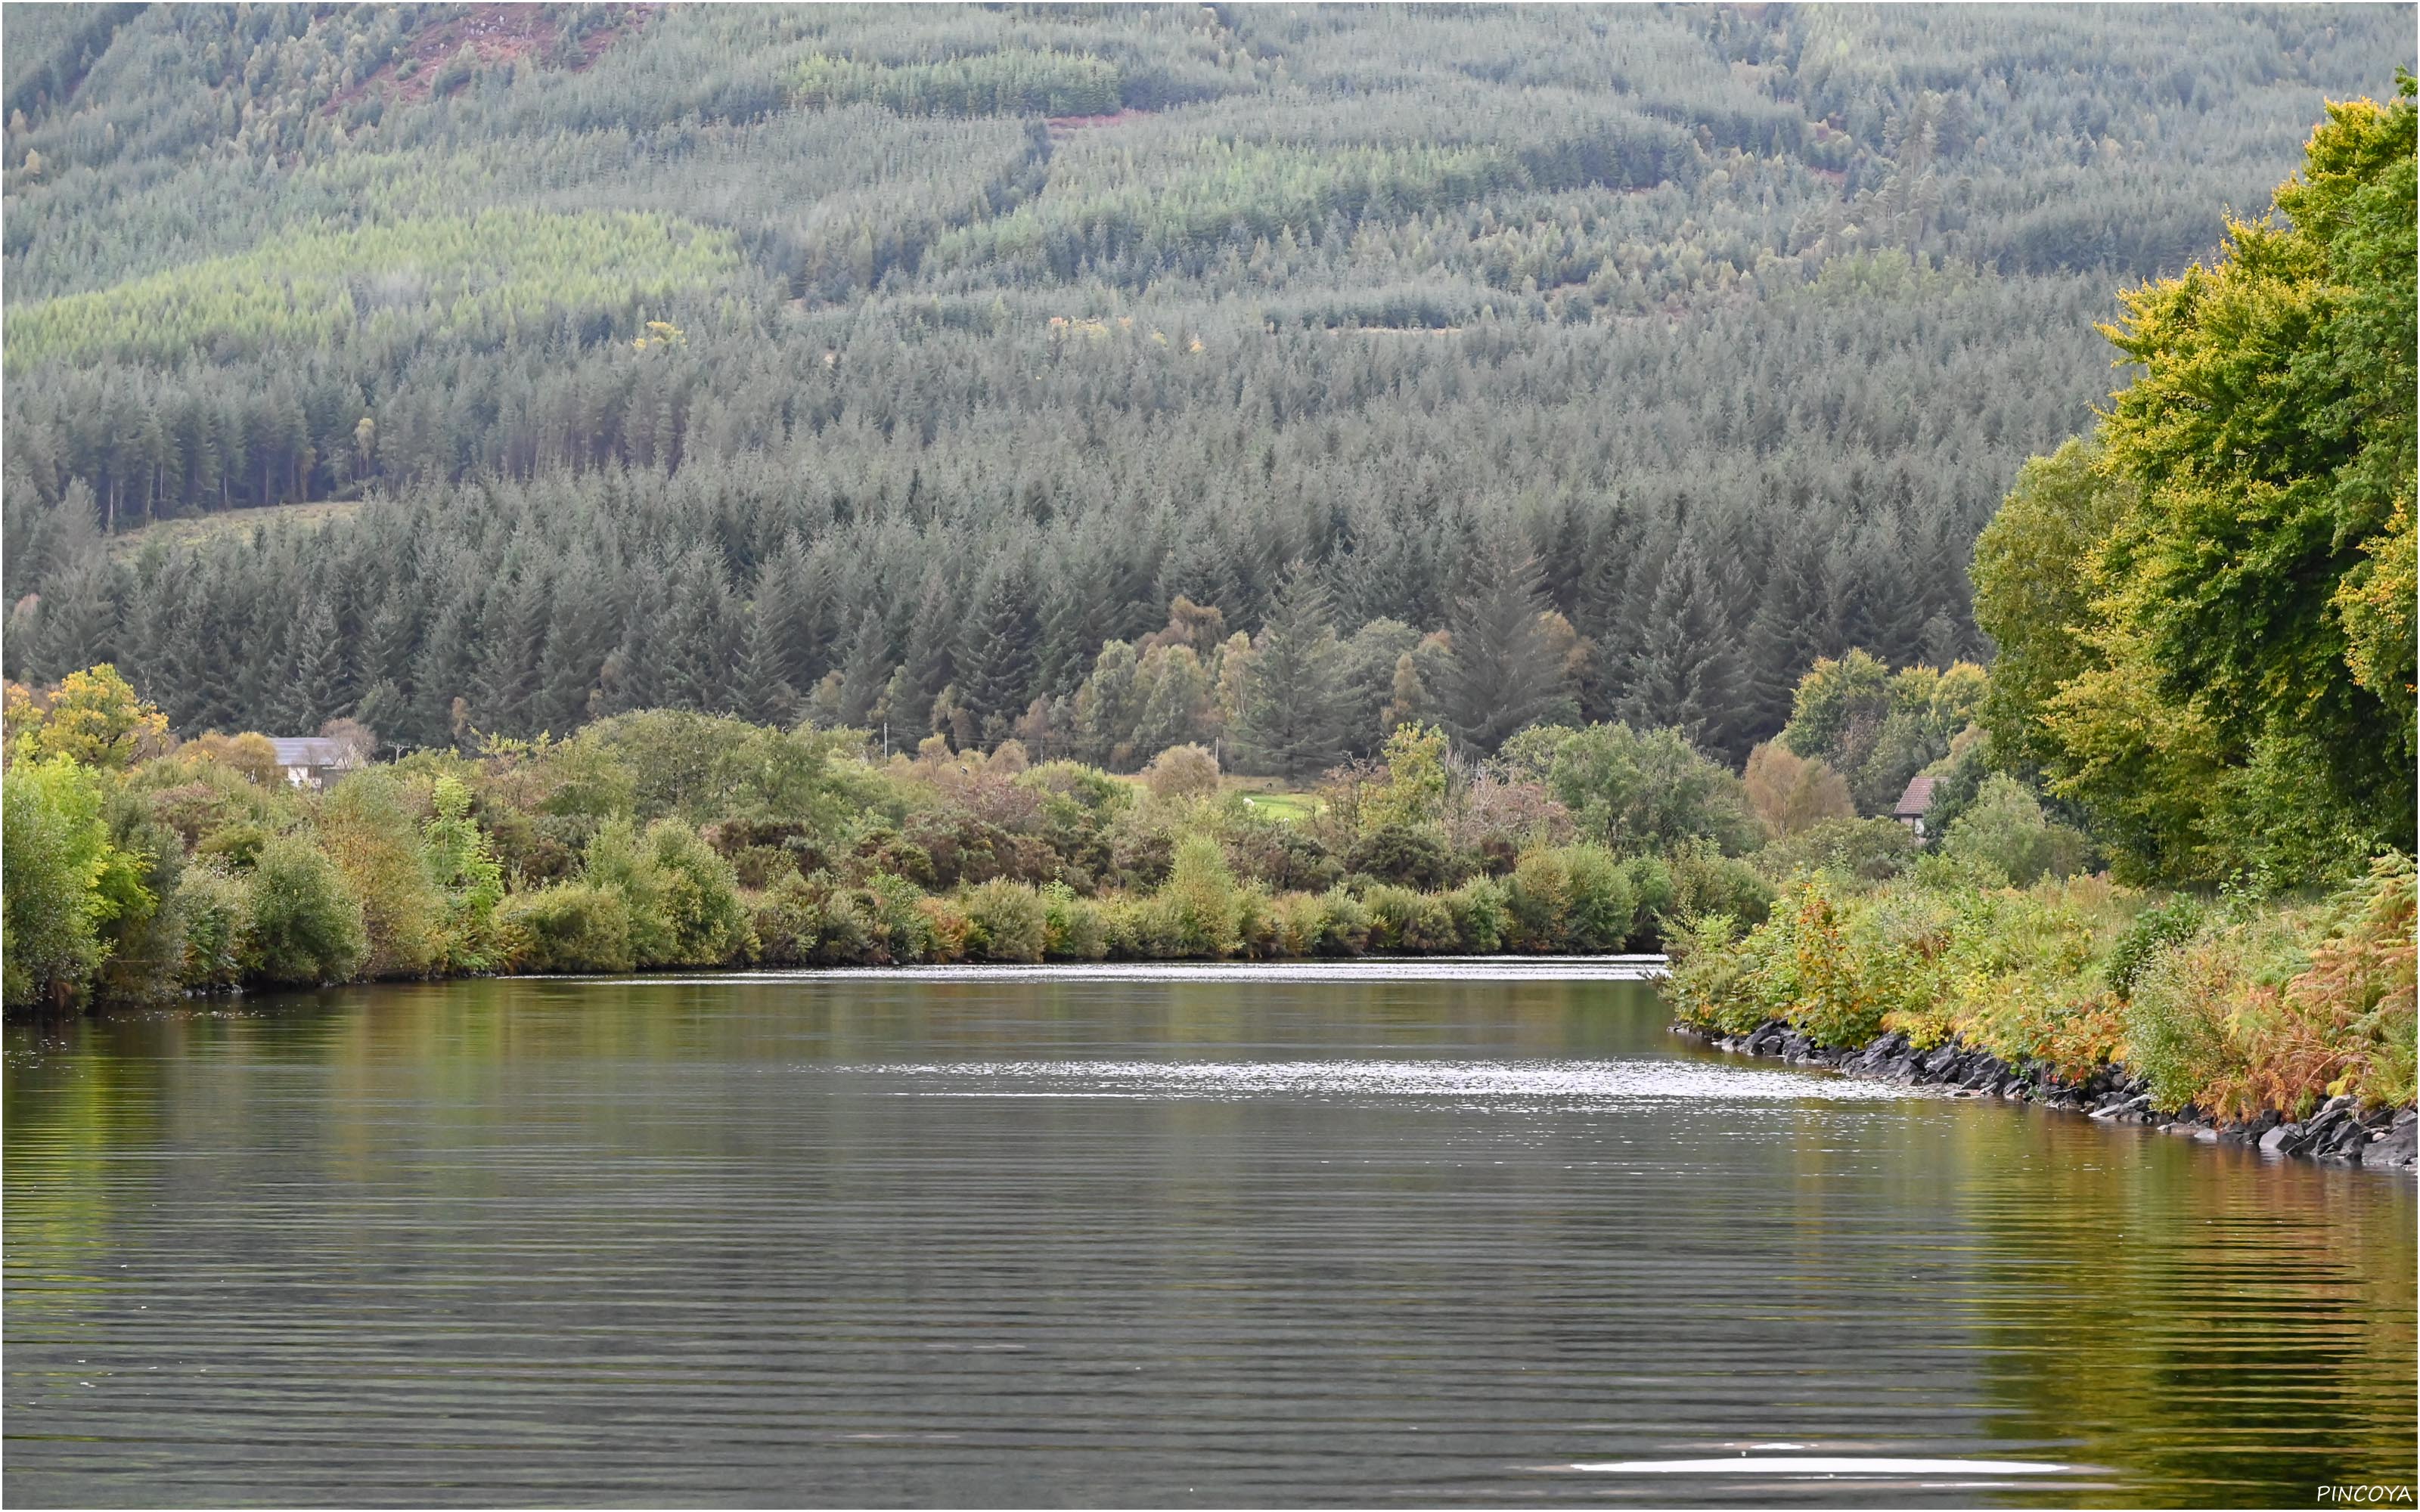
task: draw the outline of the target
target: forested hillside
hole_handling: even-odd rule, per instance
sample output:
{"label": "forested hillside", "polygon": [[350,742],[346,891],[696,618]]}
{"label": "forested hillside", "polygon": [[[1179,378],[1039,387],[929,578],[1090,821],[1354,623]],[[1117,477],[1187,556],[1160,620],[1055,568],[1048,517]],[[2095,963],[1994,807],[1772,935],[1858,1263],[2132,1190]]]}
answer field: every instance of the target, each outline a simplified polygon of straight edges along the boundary
{"label": "forested hillside", "polygon": [[[5,550],[8,674],[37,680],[115,660],[185,733],[358,718],[408,747],[567,729],[606,714],[665,706],[998,742],[1126,767],[1190,740],[1267,771],[1310,772],[1425,718],[1481,749],[1540,718],[1675,726],[1732,762],[1780,728],[1809,663],[1859,646],[1895,666],[1982,656],[1964,566],[2021,462],[2083,432],[2121,375],[2101,333],[2120,290],[2207,256],[2234,211],[2260,215],[2329,98],[2389,97],[2413,53],[2408,8],[1291,9],[1287,8],[17,6],[5,9]],[[360,500],[334,522],[247,529],[246,509]],[[162,541],[154,523],[224,515],[232,528]]]}

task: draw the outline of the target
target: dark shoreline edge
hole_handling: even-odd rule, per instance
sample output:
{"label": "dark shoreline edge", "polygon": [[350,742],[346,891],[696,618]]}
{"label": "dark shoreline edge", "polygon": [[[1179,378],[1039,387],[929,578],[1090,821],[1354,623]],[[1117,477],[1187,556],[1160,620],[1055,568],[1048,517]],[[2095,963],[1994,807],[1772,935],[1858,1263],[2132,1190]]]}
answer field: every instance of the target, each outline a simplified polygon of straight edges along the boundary
{"label": "dark shoreline edge", "polygon": [[1886,1033],[1860,1047],[1825,1047],[1776,1018],[1743,1035],[1723,1035],[1675,1022],[1672,1032],[1726,1052],[1778,1058],[1787,1064],[1829,1070],[1855,1077],[1947,1088],[1962,1097],[1994,1097],[2084,1114],[2099,1121],[2145,1125],[2203,1142],[2251,1146],[2268,1153],[2341,1166],[2407,1173],[2420,1172],[2420,1115],[2412,1107],[2360,1112],[2350,1096],[2332,1098],[2303,1121],[2288,1121],[2273,1111],[2242,1121],[2222,1120],[2194,1106],[2171,1113],[2155,1108],[2147,1084],[2118,1066],[2105,1066],[2081,1083],[2059,1082],[2039,1062],[2014,1064],[1954,1040],[1919,1051],[1900,1032]]}

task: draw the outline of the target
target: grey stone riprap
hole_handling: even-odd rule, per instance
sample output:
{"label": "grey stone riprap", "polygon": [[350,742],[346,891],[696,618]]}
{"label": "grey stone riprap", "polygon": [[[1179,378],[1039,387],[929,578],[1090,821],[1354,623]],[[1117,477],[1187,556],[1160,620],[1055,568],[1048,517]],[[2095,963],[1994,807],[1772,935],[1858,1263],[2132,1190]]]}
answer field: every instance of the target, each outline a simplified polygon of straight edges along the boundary
{"label": "grey stone riprap", "polygon": [[2204,1142],[2252,1146],[2269,1154],[2379,1170],[2420,1172],[2420,1114],[2411,1107],[2362,1109],[2349,1095],[2333,1098],[2297,1122],[2271,1109],[2245,1120],[2225,1120],[2192,1105],[2173,1112],[2157,1108],[2146,1084],[2117,1065],[2103,1066],[2081,1081],[2062,1081],[2039,1060],[2014,1064],[1954,1040],[1919,1050],[1900,1032],[1886,1033],[1859,1047],[1824,1046],[1780,1020],[1770,1020],[1743,1035],[1714,1035],[1677,1026],[1675,1030],[1727,1051],[1780,1059],[1786,1064],[1831,1069],[1850,1075],[1946,1088],[1958,1097],[1993,1096],[2083,1113],[2099,1121],[2149,1126]]}

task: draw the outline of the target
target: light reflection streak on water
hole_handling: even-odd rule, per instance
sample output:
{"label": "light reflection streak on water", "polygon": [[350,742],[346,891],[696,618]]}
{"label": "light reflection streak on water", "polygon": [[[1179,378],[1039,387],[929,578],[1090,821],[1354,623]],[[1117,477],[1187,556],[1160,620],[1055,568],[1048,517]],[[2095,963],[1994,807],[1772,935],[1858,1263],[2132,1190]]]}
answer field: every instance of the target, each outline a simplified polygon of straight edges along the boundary
{"label": "light reflection streak on water", "polygon": [[907,1090],[926,1096],[1081,1096],[1187,1100],[1240,1100],[1272,1097],[1352,1098],[1451,1098],[1482,1103],[1546,1100],[1564,1104],[1727,1100],[1856,1102],[1900,1101],[1921,1095],[1897,1085],[1836,1076],[1668,1060],[1557,1060],[1493,1061],[1403,1059],[1268,1061],[1017,1061],[865,1066],[854,1071],[940,1084]]}
{"label": "light reflection streak on water", "polygon": [[600,987],[729,986],[774,983],[876,982],[1097,982],[1196,984],[1261,984],[1438,982],[1473,983],[1645,981],[1662,978],[1668,964],[1661,954],[1590,957],[1504,958],[1394,958],[1340,961],[996,964],[886,967],[810,968],[715,973],[709,977],[657,976],[628,978],[526,978],[521,980]]}

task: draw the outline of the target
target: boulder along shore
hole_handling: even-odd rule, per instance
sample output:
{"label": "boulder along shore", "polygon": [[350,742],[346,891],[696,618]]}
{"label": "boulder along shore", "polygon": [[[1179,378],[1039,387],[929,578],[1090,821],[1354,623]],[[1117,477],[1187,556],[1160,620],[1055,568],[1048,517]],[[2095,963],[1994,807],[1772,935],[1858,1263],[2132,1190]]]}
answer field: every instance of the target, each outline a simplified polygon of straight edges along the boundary
{"label": "boulder along shore", "polygon": [[1718,1035],[1677,1025],[1674,1031],[1731,1053],[1776,1058],[1787,1064],[1822,1068],[1866,1078],[1948,1088],[1961,1097],[1997,1097],[2077,1112],[2104,1122],[2147,1125],[2205,1142],[2251,1146],[2276,1155],[2385,1171],[2420,1172],[2420,1114],[2411,1107],[2361,1110],[2351,1097],[2335,1097],[2298,1122],[2271,1110],[2247,1120],[2225,1120],[2195,1106],[2173,1111],[2158,1109],[2145,1082],[2118,1066],[2105,1066],[2082,1082],[2059,1081],[2040,1062],[2013,1063],[1953,1040],[1925,1050],[1913,1046],[1904,1033],[1886,1033],[1857,1048],[1824,1047],[1780,1020],[1770,1020],[1744,1035]]}

